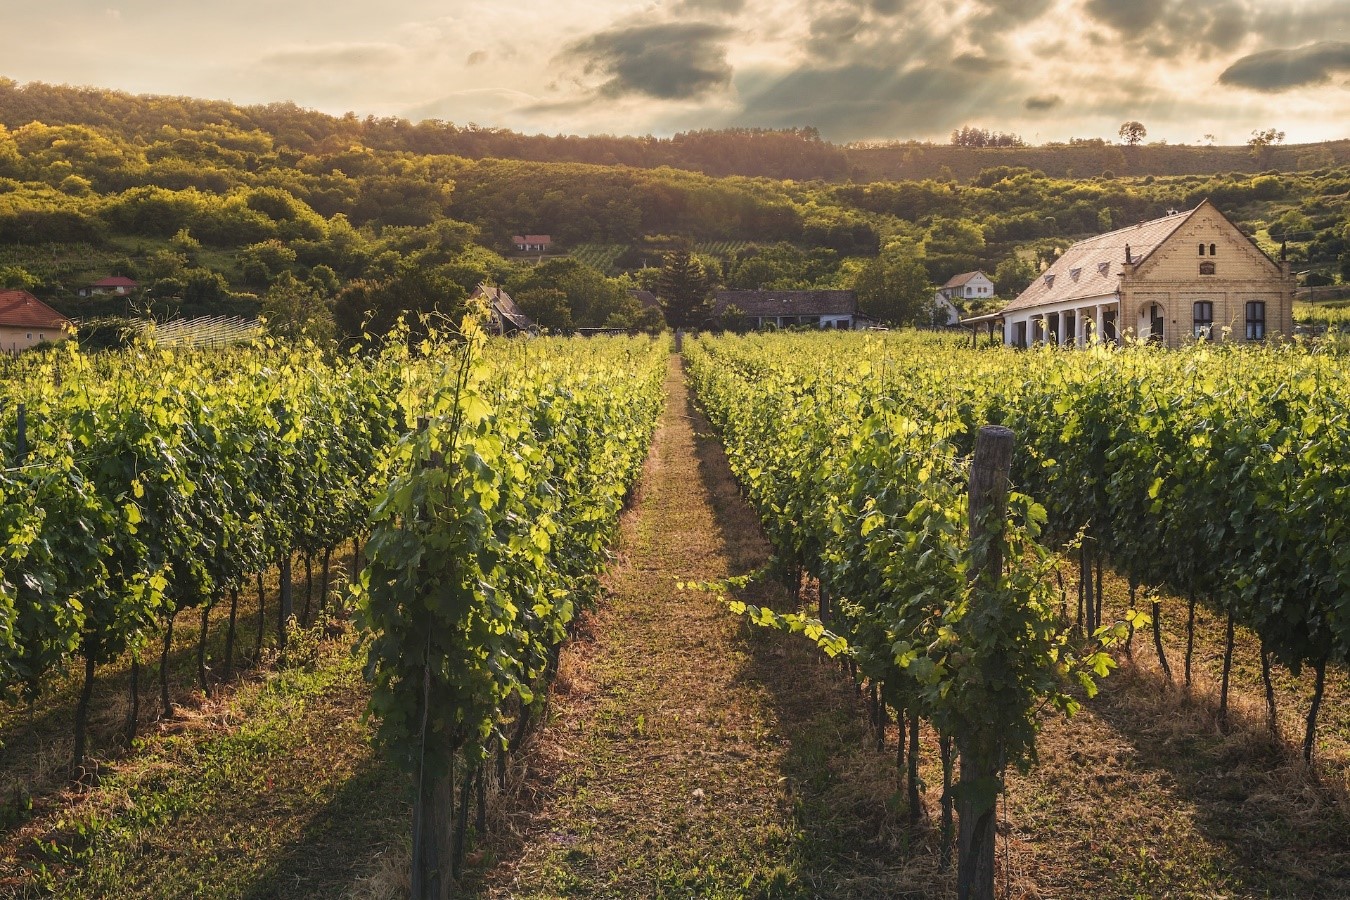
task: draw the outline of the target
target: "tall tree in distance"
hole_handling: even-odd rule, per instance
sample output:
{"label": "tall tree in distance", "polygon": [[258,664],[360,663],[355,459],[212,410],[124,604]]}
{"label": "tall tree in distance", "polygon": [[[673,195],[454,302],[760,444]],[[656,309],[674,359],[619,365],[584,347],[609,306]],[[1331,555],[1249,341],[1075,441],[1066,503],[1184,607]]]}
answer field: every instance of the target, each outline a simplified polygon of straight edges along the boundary
{"label": "tall tree in distance", "polygon": [[672,328],[690,328],[702,326],[713,313],[713,306],[707,274],[699,262],[687,248],[679,248],[666,254],[654,291],[662,308],[667,324]]}
{"label": "tall tree in distance", "polygon": [[1273,155],[1275,146],[1281,144],[1285,137],[1285,132],[1271,128],[1264,130],[1252,130],[1252,136],[1247,142],[1251,156],[1261,167],[1267,167]]}
{"label": "tall tree in distance", "polygon": [[1122,143],[1131,146],[1138,146],[1147,135],[1147,129],[1141,122],[1135,121],[1127,121],[1121,125],[1118,133]]}

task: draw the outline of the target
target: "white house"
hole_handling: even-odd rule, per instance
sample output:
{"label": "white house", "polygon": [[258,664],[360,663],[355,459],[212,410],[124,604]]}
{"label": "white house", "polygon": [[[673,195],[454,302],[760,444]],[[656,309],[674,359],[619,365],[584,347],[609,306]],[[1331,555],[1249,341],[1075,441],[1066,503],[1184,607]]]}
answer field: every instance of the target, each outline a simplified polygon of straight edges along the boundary
{"label": "white house", "polygon": [[933,302],[934,322],[938,322],[938,315],[942,314],[945,320],[940,324],[955,325],[960,321],[960,309],[953,301],[958,299],[965,300],[986,300],[994,297],[994,284],[982,271],[973,271],[955,275],[937,290]]}
{"label": "white house", "polygon": [[1296,283],[1287,262],[1273,260],[1207,200],[1191,211],[1176,213],[1081,241],[1071,246],[1021,294],[996,315],[979,319],[1003,322],[1005,343],[1022,348],[1041,341],[1081,347],[1093,340],[1115,340],[1128,335],[1175,347],[1187,340],[1229,338],[1241,341],[1260,341],[1277,334],[1292,334],[1292,302]]}
{"label": "white house", "polygon": [[544,253],[549,251],[552,244],[551,235],[539,235],[513,235],[513,243],[517,251],[524,252],[537,252]]}

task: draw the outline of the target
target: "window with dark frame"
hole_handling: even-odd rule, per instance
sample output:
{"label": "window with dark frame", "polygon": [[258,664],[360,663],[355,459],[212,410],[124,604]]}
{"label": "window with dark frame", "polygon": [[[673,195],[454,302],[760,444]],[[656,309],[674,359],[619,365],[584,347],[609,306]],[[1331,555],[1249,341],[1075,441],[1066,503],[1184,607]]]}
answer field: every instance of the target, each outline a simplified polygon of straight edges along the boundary
{"label": "window with dark frame", "polygon": [[1248,301],[1246,305],[1246,339],[1250,341],[1264,340],[1265,335],[1265,301]]}
{"label": "window with dark frame", "polygon": [[1212,243],[1209,246],[1209,255],[1212,257],[1216,255],[1216,244]]}
{"label": "window with dark frame", "polygon": [[1201,242],[1198,246],[1199,251],[1198,256],[1205,256],[1205,244]]}
{"label": "window with dark frame", "polygon": [[1216,275],[1216,266],[1214,262],[1210,261],[1200,262],[1199,269],[1199,275]]}
{"label": "window with dark frame", "polygon": [[1213,303],[1209,301],[1195,301],[1193,305],[1193,336],[1199,339],[1209,339],[1212,333],[1213,319]]}

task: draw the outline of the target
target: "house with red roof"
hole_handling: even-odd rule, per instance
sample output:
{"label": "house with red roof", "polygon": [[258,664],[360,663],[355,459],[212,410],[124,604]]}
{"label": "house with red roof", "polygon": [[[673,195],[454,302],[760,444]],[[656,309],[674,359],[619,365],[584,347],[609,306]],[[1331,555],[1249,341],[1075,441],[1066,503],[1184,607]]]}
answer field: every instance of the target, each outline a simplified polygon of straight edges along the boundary
{"label": "house with red roof", "polygon": [[516,249],[521,252],[537,252],[544,253],[549,252],[552,244],[552,239],[550,235],[536,235],[513,235],[513,243]]}
{"label": "house with red roof", "polygon": [[102,279],[90,285],[80,288],[76,293],[81,297],[88,297],[96,295],[110,294],[118,296],[127,296],[140,288],[138,282],[123,276],[111,276]]}
{"label": "house with red roof", "polygon": [[0,290],[0,352],[16,353],[42,343],[63,341],[72,335],[75,329],[71,321],[26,291],[20,290]]}

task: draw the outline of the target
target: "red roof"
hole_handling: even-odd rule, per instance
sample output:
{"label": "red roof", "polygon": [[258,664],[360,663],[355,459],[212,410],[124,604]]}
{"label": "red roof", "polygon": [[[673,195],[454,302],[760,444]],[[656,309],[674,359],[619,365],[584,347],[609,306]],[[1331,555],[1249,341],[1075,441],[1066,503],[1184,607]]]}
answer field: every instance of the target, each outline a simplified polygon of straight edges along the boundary
{"label": "red roof", "polygon": [[0,326],[48,329],[58,330],[71,325],[71,320],[63,316],[29,293],[21,290],[2,290],[0,294]]}
{"label": "red roof", "polygon": [[551,235],[516,235],[513,239],[513,243],[538,244],[547,244],[551,243]]}
{"label": "red roof", "polygon": [[121,287],[135,288],[138,287],[138,282],[122,276],[110,276],[93,283],[92,287],[108,287],[112,288]]}

